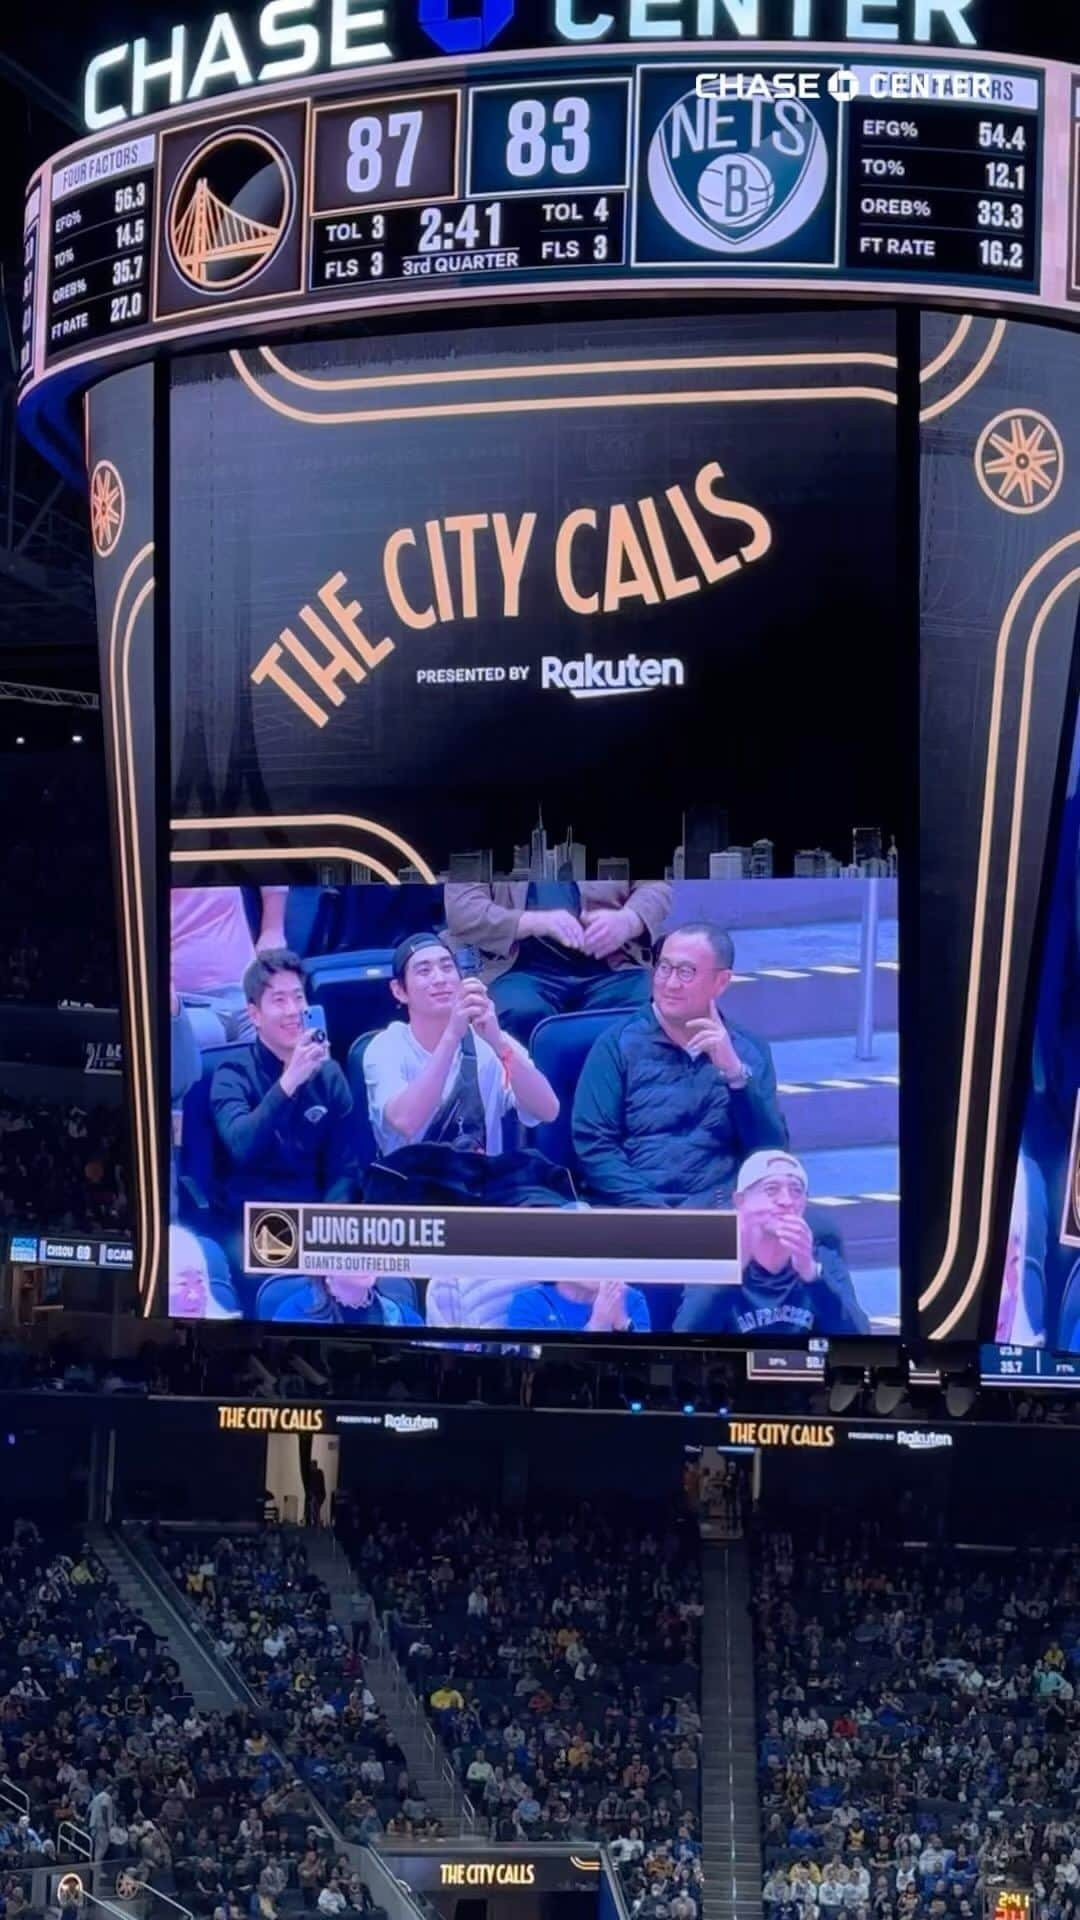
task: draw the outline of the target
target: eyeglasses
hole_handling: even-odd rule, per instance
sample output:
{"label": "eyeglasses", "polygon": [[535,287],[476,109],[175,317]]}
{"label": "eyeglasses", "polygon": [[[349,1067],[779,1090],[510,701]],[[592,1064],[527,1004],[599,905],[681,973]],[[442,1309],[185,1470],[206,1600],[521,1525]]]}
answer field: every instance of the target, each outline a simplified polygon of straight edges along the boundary
{"label": "eyeglasses", "polygon": [[654,970],[656,979],[662,981],[670,978],[673,973],[681,984],[687,985],[698,976],[699,969],[690,963],[673,963],[661,958],[656,964]]}
{"label": "eyeglasses", "polygon": [[802,1182],[794,1179],[788,1181],[768,1179],[756,1184],[765,1197],[772,1201],[785,1197],[793,1202],[805,1198],[807,1189]]}

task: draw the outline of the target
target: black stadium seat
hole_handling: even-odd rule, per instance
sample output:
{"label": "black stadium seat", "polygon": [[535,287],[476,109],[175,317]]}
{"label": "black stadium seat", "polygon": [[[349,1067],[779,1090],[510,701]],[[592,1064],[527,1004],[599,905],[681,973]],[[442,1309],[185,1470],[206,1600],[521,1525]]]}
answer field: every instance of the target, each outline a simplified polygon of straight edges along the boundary
{"label": "black stadium seat", "polygon": [[322,1007],[326,1017],[328,1039],[333,1056],[343,1063],[357,1035],[388,1024],[396,1009],[389,987],[393,948],[380,948],[331,957],[316,963],[308,972],[308,1000]]}
{"label": "black stadium seat", "polygon": [[550,1082],[560,1100],[560,1110],[556,1120],[534,1130],[529,1143],[555,1163],[576,1171],[572,1137],[572,1111],[575,1092],[585,1059],[598,1038],[612,1026],[621,1024],[634,1015],[629,1009],[600,1012],[580,1012],[550,1016],[539,1022],[532,1035],[530,1051],[534,1063]]}
{"label": "black stadium seat", "polygon": [[353,1099],[359,1159],[362,1171],[379,1156],[369,1116],[364,1073],[364,1056],[369,1043],[381,1029],[375,1028],[357,1037],[349,1048],[346,1064],[346,1075]]}

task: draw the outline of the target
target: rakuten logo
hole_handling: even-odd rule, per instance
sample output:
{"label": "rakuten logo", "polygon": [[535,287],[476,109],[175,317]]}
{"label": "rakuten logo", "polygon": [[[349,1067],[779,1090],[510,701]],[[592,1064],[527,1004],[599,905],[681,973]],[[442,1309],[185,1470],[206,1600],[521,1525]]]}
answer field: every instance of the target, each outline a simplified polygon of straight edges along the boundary
{"label": "rakuten logo", "polygon": [[564,661],[554,656],[543,656],[541,663],[541,688],[568,691],[576,699],[594,699],[618,695],[647,692],[668,687],[683,687],[685,683],[684,663],[678,658],[641,658],[633,653],[620,660],[603,659],[587,652],[582,659]]}

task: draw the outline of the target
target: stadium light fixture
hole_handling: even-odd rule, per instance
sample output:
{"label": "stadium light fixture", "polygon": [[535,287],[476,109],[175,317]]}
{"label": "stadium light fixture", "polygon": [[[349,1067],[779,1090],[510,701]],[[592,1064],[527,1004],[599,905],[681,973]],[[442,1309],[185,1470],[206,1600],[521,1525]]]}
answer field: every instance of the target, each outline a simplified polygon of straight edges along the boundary
{"label": "stadium light fixture", "polygon": [[966,1417],[974,1407],[978,1394],[977,1386],[960,1379],[949,1381],[945,1391],[945,1403],[947,1411],[952,1418],[959,1419]]}
{"label": "stadium light fixture", "polygon": [[864,1371],[859,1368],[837,1367],[830,1375],[828,1395],[828,1411],[834,1414],[843,1414],[850,1410],[858,1399],[865,1383]]}
{"label": "stadium light fixture", "polygon": [[874,1396],[874,1410],[879,1416],[888,1417],[896,1413],[906,1401],[907,1393],[907,1383],[902,1374],[891,1372],[880,1375],[875,1383]]}

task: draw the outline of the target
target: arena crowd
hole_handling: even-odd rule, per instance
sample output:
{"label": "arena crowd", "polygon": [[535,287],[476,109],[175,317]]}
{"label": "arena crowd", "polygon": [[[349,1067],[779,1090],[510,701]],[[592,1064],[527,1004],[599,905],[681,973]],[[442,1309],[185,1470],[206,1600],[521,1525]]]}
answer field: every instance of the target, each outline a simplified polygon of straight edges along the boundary
{"label": "arena crowd", "polygon": [[0,1099],[0,1230],[38,1227],[80,1233],[127,1234],[130,1230],[126,1169],[128,1150],[126,1113],[122,1107],[16,1096],[6,1092]]}
{"label": "arena crowd", "polygon": [[365,1681],[364,1660],[357,1635],[346,1635],[332,1616],[327,1588],[309,1568],[303,1543],[287,1531],[269,1528],[246,1535],[155,1534],[156,1550],[211,1635],[216,1655],[233,1663],[251,1689],[267,1727],[296,1773],[328,1808],[350,1841],[371,1842],[384,1833],[433,1840],[441,1832],[409,1775],[405,1757]]}
{"label": "arena crowd", "polygon": [[257,1714],[200,1712],[184,1689],[179,1670],[144,1619],[124,1606],[94,1553],[76,1541],[46,1541],[34,1523],[20,1519],[0,1553],[0,1754],[4,1784],[0,1806],[0,1892],[7,1920],[29,1911],[27,1869],[78,1858],[88,1850],[96,1862],[114,1863],[129,1881],[151,1880],[206,1920],[274,1920],[291,1908],[315,1907],[330,1915],[369,1904],[345,1858],[335,1859],[330,1839],[296,1770],[282,1762]]}
{"label": "arena crowd", "polygon": [[697,1541],[661,1513],[614,1524],[596,1509],[565,1506],[513,1516],[472,1507],[453,1513],[342,1517],[341,1530],[365,1591],[388,1623],[392,1641],[480,1820],[499,1841],[579,1839],[607,1840],[624,1880],[633,1912],[651,1920],[700,1920],[702,1879],[700,1833],[700,1664],[701,1576]]}
{"label": "arena crowd", "polygon": [[810,1913],[842,1907],[863,1920],[975,1920],[995,1884],[1029,1888],[1038,1920],[1066,1920],[1080,1906],[1080,1711],[1074,1690],[1080,1643],[1080,1562],[1071,1554],[1027,1562],[944,1551],[905,1553],[871,1525],[837,1539],[768,1531],[757,1540],[755,1597],[765,1907],[768,1920],[807,1920]]}

